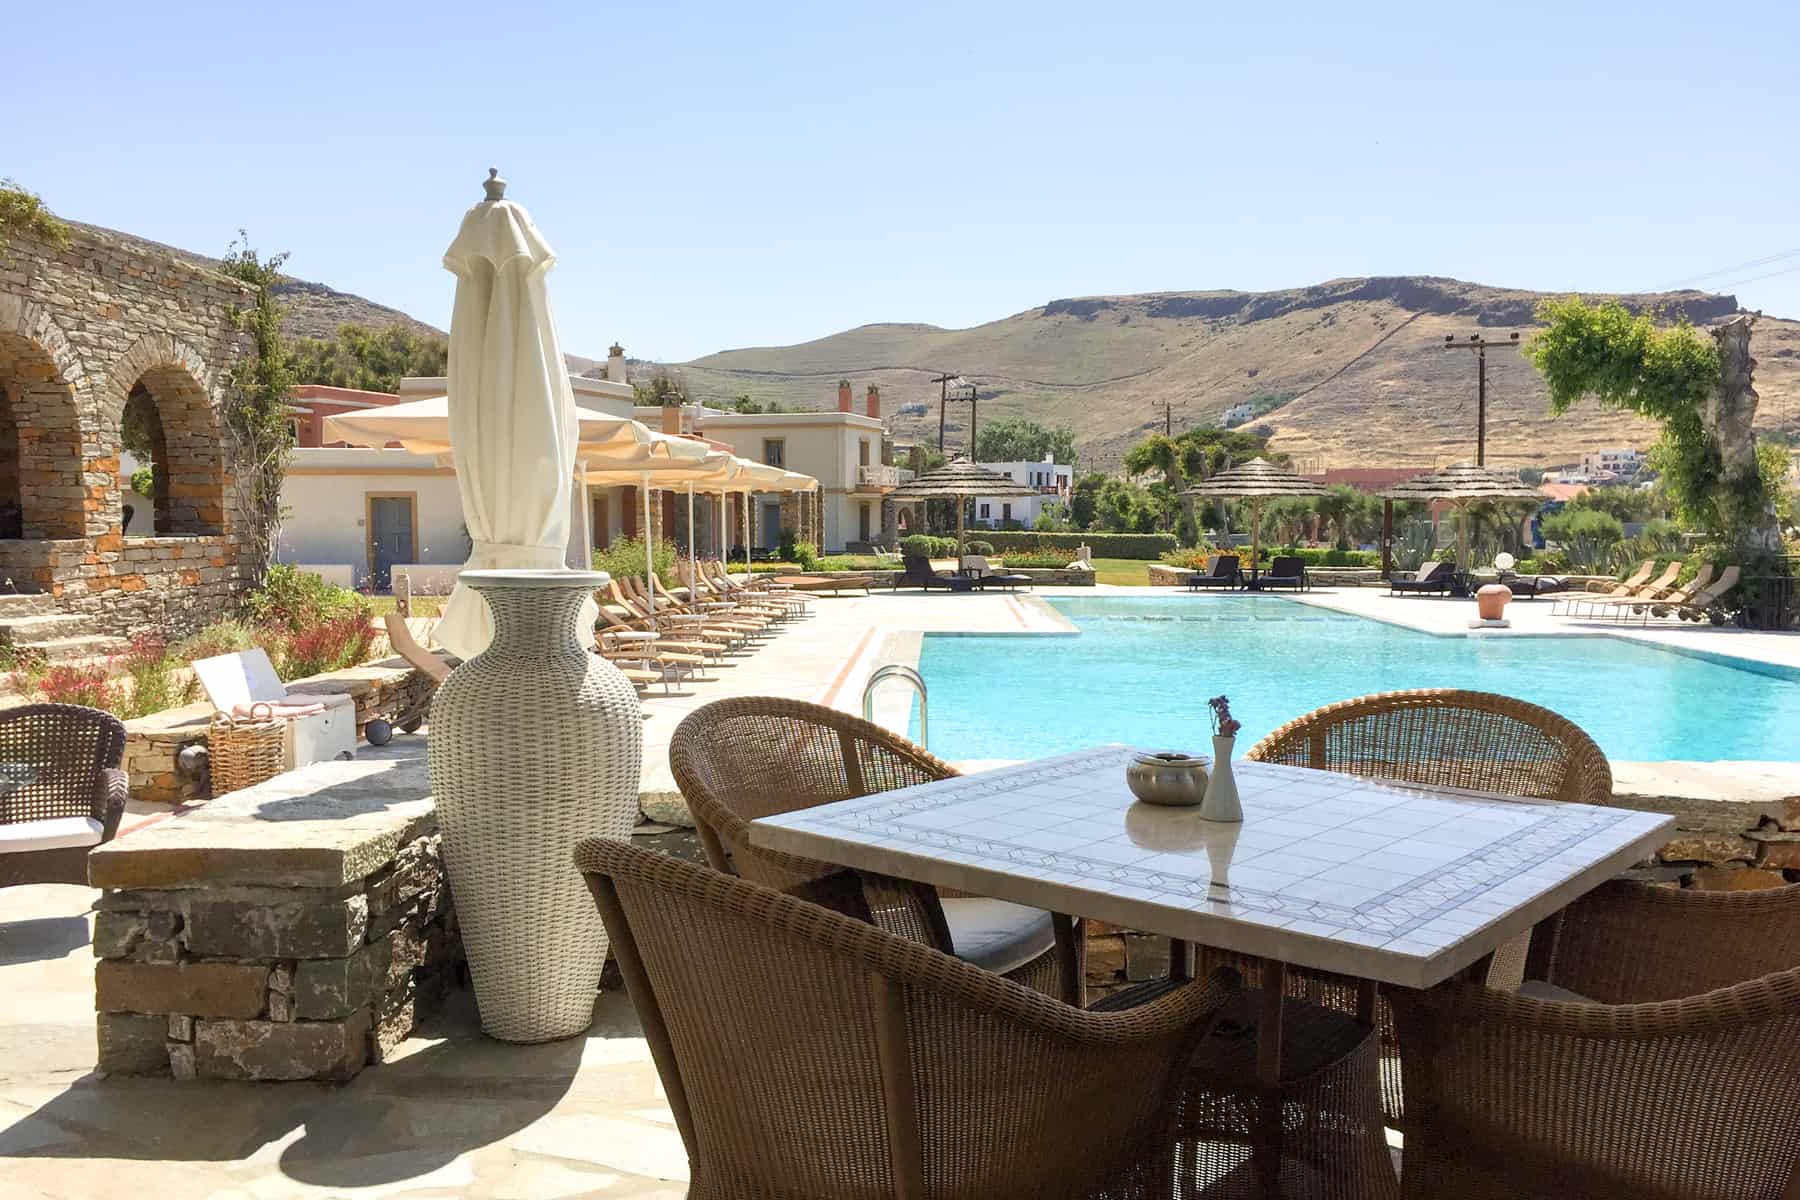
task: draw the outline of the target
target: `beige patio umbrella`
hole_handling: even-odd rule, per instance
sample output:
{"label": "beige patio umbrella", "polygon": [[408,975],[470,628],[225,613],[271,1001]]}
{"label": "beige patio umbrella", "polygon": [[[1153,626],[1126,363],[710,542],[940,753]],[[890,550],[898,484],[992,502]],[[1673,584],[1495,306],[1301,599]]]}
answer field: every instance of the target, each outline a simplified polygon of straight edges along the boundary
{"label": "beige patio umbrella", "polygon": [[[376,448],[397,442],[408,452],[424,455],[451,455],[448,396],[437,396],[354,412],[325,417],[322,440]],[[628,452],[631,446],[648,443],[651,430],[635,420],[603,414],[577,406],[575,412],[577,427],[577,457]]]}
{"label": "beige patio umbrella", "polygon": [[1019,484],[1009,477],[989,470],[969,460],[959,458],[917,476],[888,494],[888,498],[894,500],[926,500],[944,498],[954,498],[957,517],[957,539],[959,554],[963,545],[965,520],[964,501],[971,497],[1035,497],[1040,493],[1034,488]]}
{"label": "beige patio umbrella", "polygon": [[700,479],[721,469],[730,456],[694,439],[652,432],[648,443],[627,452],[597,455],[585,461],[584,482],[590,486],[630,486],[639,488],[643,506],[642,538],[645,549],[645,579],[650,608],[649,617],[655,625],[654,548],[651,539],[651,515],[650,492],[652,487],[675,485],[686,479]]}
{"label": "beige patio umbrella", "polygon": [[[450,446],[472,550],[464,569],[564,569],[580,425],[547,293],[546,278],[556,258],[522,206],[504,199],[505,182],[490,172],[485,200],[470,209],[442,262],[457,278],[448,354],[447,413]],[[439,642],[464,661],[483,651],[492,639],[493,621],[486,603],[458,580],[435,632]],[[596,612],[583,626],[589,639]]]}
{"label": "beige patio umbrella", "polygon": [[1521,482],[1517,474],[1464,461],[1410,478],[1380,493],[1383,499],[1424,502],[1445,501],[1450,502],[1458,517],[1458,569],[1467,569],[1467,509],[1470,504],[1486,501],[1544,500],[1543,494],[1538,488]]}
{"label": "beige patio umbrella", "polygon": [[1327,490],[1320,484],[1258,457],[1230,468],[1184,491],[1181,495],[1212,499],[1248,499],[1252,508],[1252,569],[1258,564],[1260,548],[1260,521],[1264,504],[1271,498],[1323,496]]}

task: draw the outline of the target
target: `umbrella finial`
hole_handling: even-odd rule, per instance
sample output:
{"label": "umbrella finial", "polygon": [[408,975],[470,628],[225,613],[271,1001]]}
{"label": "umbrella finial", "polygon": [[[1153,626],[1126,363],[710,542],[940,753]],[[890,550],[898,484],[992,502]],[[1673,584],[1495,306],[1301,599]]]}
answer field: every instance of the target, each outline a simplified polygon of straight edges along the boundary
{"label": "umbrella finial", "polygon": [[498,168],[490,167],[487,180],[483,183],[486,200],[490,202],[495,202],[504,199],[507,181],[499,177]]}

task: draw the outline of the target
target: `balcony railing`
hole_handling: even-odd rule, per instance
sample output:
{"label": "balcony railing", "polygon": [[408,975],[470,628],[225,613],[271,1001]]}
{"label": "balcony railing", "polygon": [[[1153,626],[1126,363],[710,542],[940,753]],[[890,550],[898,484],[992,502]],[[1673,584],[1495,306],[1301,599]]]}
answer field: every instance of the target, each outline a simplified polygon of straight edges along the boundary
{"label": "balcony railing", "polygon": [[857,480],[860,487],[893,488],[911,480],[915,475],[911,469],[879,464],[859,465]]}

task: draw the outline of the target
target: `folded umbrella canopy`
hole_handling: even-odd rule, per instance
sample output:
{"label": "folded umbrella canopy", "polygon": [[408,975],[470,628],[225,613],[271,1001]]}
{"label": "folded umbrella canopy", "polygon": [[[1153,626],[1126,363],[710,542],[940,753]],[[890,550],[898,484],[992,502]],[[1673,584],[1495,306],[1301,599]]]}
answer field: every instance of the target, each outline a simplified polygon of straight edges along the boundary
{"label": "folded umbrella canopy", "polygon": [[[464,569],[563,569],[579,431],[577,413],[544,282],[556,258],[522,206],[504,199],[505,183],[490,171],[485,200],[470,209],[442,261],[457,279],[449,345],[447,403],[451,450],[472,550]],[[434,635],[442,645],[465,660],[487,648],[494,626],[486,603],[458,580]],[[590,643],[597,610],[591,610],[581,625]]]}

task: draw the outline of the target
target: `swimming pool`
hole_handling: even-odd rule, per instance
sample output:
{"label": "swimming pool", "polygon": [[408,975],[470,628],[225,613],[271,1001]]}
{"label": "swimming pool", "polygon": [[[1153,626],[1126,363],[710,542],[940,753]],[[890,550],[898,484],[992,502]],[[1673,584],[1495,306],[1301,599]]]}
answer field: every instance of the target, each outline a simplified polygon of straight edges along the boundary
{"label": "swimming pool", "polygon": [[1208,698],[1225,692],[1244,727],[1238,741],[1240,753],[1275,727],[1318,706],[1369,693],[1417,687],[1456,687],[1503,693],[1550,707],[1589,731],[1610,758],[1625,760],[1793,760],[1800,752],[1800,678],[1771,666],[1766,674],[1606,637],[1440,637],[1271,596],[1059,597],[1047,601],[1081,630],[1079,636],[925,635],[920,665],[931,698],[930,750],[949,759],[1037,757],[1107,742],[1209,753]]}

